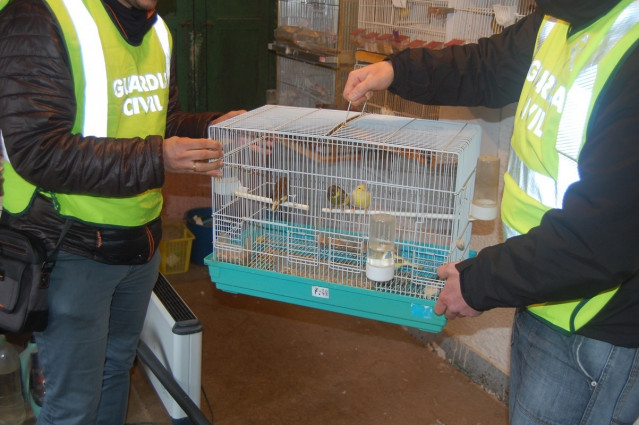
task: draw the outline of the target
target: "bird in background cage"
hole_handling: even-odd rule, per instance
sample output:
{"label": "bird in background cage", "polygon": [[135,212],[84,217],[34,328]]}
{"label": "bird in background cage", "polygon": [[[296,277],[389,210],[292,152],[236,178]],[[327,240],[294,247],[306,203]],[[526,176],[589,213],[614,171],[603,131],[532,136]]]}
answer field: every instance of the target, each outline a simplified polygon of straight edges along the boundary
{"label": "bird in background cage", "polygon": [[288,198],[288,181],[287,177],[280,177],[274,185],[273,190],[273,194],[272,199],[273,203],[272,207],[272,211],[276,211],[281,203],[286,202]]}
{"label": "bird in background cage", "polygon": [[340,187],[336,185],[331,185],[327,191],[327,197],[331,205],[335,207],[342,207],[348,205],[350,202],[350,198],[348,194]]}

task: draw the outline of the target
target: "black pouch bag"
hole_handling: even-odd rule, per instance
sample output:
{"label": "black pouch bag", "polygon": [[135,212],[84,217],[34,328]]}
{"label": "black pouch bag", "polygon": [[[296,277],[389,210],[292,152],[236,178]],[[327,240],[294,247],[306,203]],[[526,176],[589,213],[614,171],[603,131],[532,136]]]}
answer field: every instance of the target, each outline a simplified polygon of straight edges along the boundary
{"label": "black pouch bag", "polygon": [[27,233],[0,224],[0,329],[7,332],[18,333],[45,330],[47,323],[47,290],[49,283],[49,277],[55,263],[59,246],[72,222],[67,221],[53,252],[48,255],[44,243]]}

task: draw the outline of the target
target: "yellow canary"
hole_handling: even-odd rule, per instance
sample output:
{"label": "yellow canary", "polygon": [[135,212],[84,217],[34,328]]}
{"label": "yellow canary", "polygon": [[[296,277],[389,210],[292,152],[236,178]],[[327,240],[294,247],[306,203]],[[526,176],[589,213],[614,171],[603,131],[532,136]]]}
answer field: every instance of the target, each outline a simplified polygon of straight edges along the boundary
{"label": "yellow canary", "polygon": [[344,206],[349,204],[349,195],[345,192],[339,186],[335,185],[331,185],[327,191],[327,197],[331,205],[338,207]]}
{"label": "yellow canary", "polygon": [[273,191],[273,195],[272,199],[273,201],[272,210],[276,211],[278,207],[281,203],[286,202],[288,198],[288,184],[287,177],[282,177],[277,180],[274,186]]}
{"label": "yellow canary", "polygon": [[350,197],[350,201],[351,205],[357,208],[365,209],[369,207],[371,202],[371,194],[366,188],[365,184],[360,184],[353,190]]}

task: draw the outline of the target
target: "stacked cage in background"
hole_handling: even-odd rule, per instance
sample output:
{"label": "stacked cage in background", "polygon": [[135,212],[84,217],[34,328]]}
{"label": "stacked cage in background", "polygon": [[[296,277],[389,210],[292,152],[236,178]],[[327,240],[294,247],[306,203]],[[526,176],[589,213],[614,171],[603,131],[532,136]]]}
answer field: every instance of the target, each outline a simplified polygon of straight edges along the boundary
{"label": "stacked cage in background", "polygon": [[[440,48],[449,45],[470,43],[502,31],[504,27],[531,13],[534,7],[534,0],[278,0],[278,24],[271,47],[277,54],[277,81],[278,103],[282,105],[346,109],[347,103],[341,96],[349,70],[368,63],[357,58],[358,51],[372,52],[384,56],[409,48],[421,47]],[[368,105],[370,112],[434,119],[439,117],[439,107],[425,106],[404,100],[389,93],[377,93]]]}
{"label": "stacked cage in background", "polygon": [[313,53],[320,57],[334,57],[328,62],[352,63],[355,47],[351,41],[349,35],[357,23],[357,0],[278,0],[278,25],[274,33],[275,41],[283,44],[293,50],[298,50],[302,53]]}
{"label": "stacked cage in background", "polygon": [[[362,49],[386,54],[396,52],[408,47],[423,47],[438,48],[447,45],[475,42],[480,38],[485,37],[501,32],[506,25],[512,24],[522,17],[533,11],[534,0],[405,0],[405,7],[398,7],[392,0],[359,0],[358,28],[351,36]],[[375,34],[376,43],[368,42],[374,40],[371,34]]]}
{"label": "stacked cage in background", "polygon": [[[276,106],[266,106],[211,127],[210,137],[224,143],[224,178],[213,180],[214,244],[212,255],[208,258],[212,280],[220,289],[254,295],[407,325],[430,331],[440,331],[446,320],[433,314],[432,308],[443,285],[435,273],[438,265],[468,257],[471,231],[469,213],[480,141],[479,126],[332,110]],[[394,278],[390,281],[376,282],[366,277],[367,244],[371,214],[387,214],[395,218]]]}
{"label": "stacked cage in background", "polygon": [[[359,0],[358,28],[351,33],[351,38],[360,49],[384,55],[395,53],[407,48],[427,47],[435,49],[450,45],[475,42],[482,37],[487,37],[501,32],[506,25],[510,25],[533,11],[534,0],[443,0],[437,1],[405,0],[405,7],[398,7],[396,2],[389,0]],[[376,113],[431,119],[439,119],[440,107],[432,105],[423,105],[403,99],[387,91],[381,91],[374,94],[367,104],[367,110]],[[371,55],[356,55],[355,69],[369,64]]]}
{"label": "stacked cage in background", "polygon": [[342,90],[349,73],[352,68],[319,66],[305,61],[298,60],[283,56],[278,56],[277,61],[278,89],[278,103],[282,105],[304,107],[322,107],[336,109],[341,102],[337,97],[341,96]]}
{"label": "stacked cage in background", "polygon": [[356,27],[358,2],[354,0],[278,0],[278,25],[274,33],[274,41],[270,46],[277,54],[277,81],[278,103],[283,105],[309,107],[344,108],[345,104],[341,95],[347,74],[353,68],[355,47],[350,38],[350,32]]}
{"label": "stacked cage in background", "polygon": [[[440,107],[436,105],[426,105],[404,99],[399,96],[388,91],[376,91],[364,106],[365,112],[369,112],[379,114],[400,116],[436,120],[440,118]],[[366,64],[357,63],[354,68],[360,68]]]}

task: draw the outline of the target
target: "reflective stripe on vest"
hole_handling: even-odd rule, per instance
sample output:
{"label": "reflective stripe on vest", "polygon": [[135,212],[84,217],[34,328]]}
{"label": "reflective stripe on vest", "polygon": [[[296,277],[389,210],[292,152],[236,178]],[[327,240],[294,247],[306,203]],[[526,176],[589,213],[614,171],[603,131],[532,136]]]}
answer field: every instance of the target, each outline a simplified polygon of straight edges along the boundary
{"label": "reflective stripe on vest", "polygon": [[[584,30],[568,37],[568,23],[546,17],[539,31],[534,58],[518,105],[508,170],[504,178],[504,194],[502,202],[502,218],[505,238],[525,233],[540,222],[543,215],[551,208],[561,208],[565,193],[570,185],[579,180],[577,160],[585,138],[592,109],[603,87],[627,52],[639,38],[639,0],[624,0],[607,15]],[[617,287],[590,299],[531,306],[529,310],[553,325],[565,331],[572,332],[587,323],[610,299],[616,293]]]}
{"label": "reflective stripe on vest", "polygon": [[69,14],[80,42],[79,46],[85,84],[84,91],[81,96],[76,96],[77,100],[82,99],[82,105],[83,127],[79,131],[85,136],[106,137],[107,131],[108,96],[106,65],[98,28],[93,18],[81,0],[62,0]]}
{"label": "reflective stripe on vest", "polygon": [[541,47],[548,37],[555,25],[557,21],[551,20],[544,20],[542,25],[539,30],[535,48],[534,55],[536,55]]}
{"label": "reflective stripe on vest", "polygon": [[[123,138],[142,137],[153,134],[164,135],[168,105],[168,86],[170,78],[171,43],[170,34],[163,20],[158,16],[152,31],[147,34],[140,46],[130,46],[124,41],[101,3],[88,0],[45,0],[62,28],[71,66],[77,109],[72,133],[86,136]],[[73,217],[88,223],[123,226],[137,226],[145,224],[159,216],[162,206],[161,189],[152,189],[138,195],[120,198],[108,198],[85,195],[54,194],[57,201],[56,206],[61,215]],[[10,182],[7,187],[17,189],[5,194],[4,207],[12,213],[19,214],[27,209],[36,191],[36,187],[24,181],[9,164],[5,171],[5,179]],[[116,92],[116,82],[125,87]]]}

